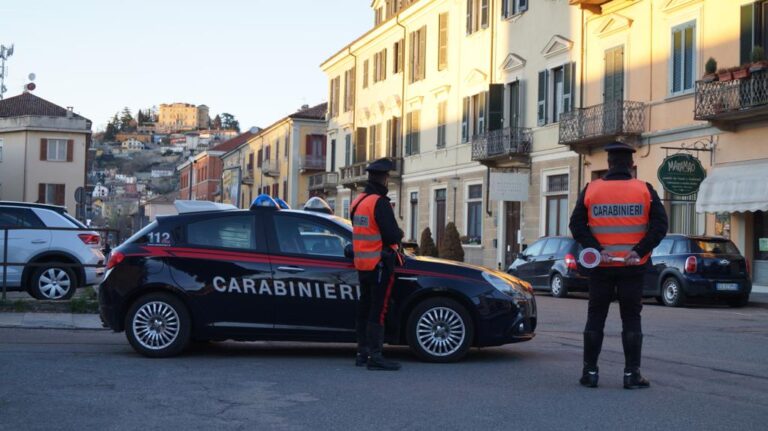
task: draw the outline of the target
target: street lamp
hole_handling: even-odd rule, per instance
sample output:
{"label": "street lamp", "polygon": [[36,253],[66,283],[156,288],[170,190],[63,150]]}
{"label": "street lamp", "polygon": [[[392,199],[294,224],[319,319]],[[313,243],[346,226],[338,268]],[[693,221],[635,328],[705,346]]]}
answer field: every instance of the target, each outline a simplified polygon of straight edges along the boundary
{"label": "street lamp", "polygon": [[193,184],[194,166],[196,163],[196,161],[193,155],[193,151],[194,150],[190,149],[190,155],[188,158],[189,163],[190,161],[189,167],[190,171],[189,176],[189,200],[192,200],[192,188]]}

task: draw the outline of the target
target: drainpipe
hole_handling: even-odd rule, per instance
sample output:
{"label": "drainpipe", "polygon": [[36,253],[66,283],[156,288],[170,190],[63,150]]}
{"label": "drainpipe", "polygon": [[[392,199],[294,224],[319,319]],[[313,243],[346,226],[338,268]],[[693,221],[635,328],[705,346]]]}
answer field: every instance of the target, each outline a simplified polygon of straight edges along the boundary
{"label": "drainpipe", "polygon": [[[494,15],[493,11],[495,11],[495,2],[492,0],[489,3],[489,8],[488,12],[491,37],[490,40],[490,53],[489,82],[489,90],[490,88],[490,84],[494,83],[494,74],[495,48],[494,43],[496,39],[496,29]],[[491,170],[490,166],[486,166],[485,204],[487,216],[491,217],[493,214],[490,204],[490,178]],[[486,120],[486,126],[488,123]]]}
{"label": "drainpipe", "polygon": [[[357,74],[358,58],[352,51],[351,45],[348,49],[349,55],[353,57],[354,61],[353,69],[354,71],[354,78],[353,80],[355,89],[353,90],[355,98],[352,101],[352,128],[351,132],[353,136],[356,140],[356,110],[357,102],[356,104],[357,92],[356,88],[357,86]],[[350,206],[354,196],[352,187],[350,190]],[[353,164],[356,162],[352,159],[351,162]],[[341,173],[339,171],[339,177],[341,177]],[[350,147],[350,151],[354,150]],[[353,145],[357,144],[355,141]],[[342,205],[342,212],[343,210],[343,203]],[[346,98],[346,92],[345,95]]]}
{"label": "drainpipe", "polygon": [[[402,81],[401,88],[401,110],[399,139],[401,142],[400,155],[402,160],[400,168],[400,176],[398,198],[398,215],[401,221],[403,219],[403,205],[401,205],[404,201],[403,197],[404,175],[404,141],[402,138],[402,134],[405,118],[405,101],[406,79],[406,69],[403,63],[401,64],[402,68],[401,77]],[[405,61],[406,57],[405,51],[407,35],[407,29],[400,21],[400,13],[398,12],[396,19],[396,25],[403,29],[402,57]]]}
{"label": "drainpipe", "polygon": [[[585,49],[586,45],[584,28],[585,26],[585,14],[584,9],[579,10],[581,14],[580,27],[580,41],[581,45],[580,50],[580,66],[579,89],[579,108],[584,107],[584,92],[585,58]],[[580,153],[578,155],[578,170],[577,193],[580,193],[583,187],[583,175],[584,155]]]}

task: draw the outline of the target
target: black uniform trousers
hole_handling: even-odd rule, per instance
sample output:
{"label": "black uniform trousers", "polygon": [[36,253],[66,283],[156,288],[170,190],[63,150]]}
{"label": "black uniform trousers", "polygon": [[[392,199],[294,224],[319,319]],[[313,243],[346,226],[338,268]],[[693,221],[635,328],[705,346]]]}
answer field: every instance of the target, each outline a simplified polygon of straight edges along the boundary
{"label": "black uniform trousers", "polygon": [[646,268],[643,264],[635,267],[595,268],[590,276],[588,315],[585,331],[603,332],[610,304],[616,297],[619,301],[623,332],[642,332],[641,327],[642,294],[643,288],[643,278]]}
{"label": "black uniform trousers", "polygon": [[384,326],[389,301],[394,282],[394,262],[395,258],[393,253],[383,253],[383,257],[374,270],[370,271],[358,271],[359,279],[361,290],[356,316],[357,328],[361,329],[366,327],[367,323]]}

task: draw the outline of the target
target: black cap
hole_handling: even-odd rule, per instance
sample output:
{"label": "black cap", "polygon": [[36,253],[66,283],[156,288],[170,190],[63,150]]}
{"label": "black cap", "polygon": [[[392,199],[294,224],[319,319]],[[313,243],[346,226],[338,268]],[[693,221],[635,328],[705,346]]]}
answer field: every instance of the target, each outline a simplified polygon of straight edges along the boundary
{"label": "black cap", "polygon": [[609,153],[614,152],[618,152],[635,153],[636,149],[632,146],[626,143],[621,142],[615,141],[605,145],[604,150]]}
{"label": "black cap", "polygon": [[367,166],[366,171],[371,172],[387,173],[395,170],[395,165],[390,158],[382,158],[372,162]]}

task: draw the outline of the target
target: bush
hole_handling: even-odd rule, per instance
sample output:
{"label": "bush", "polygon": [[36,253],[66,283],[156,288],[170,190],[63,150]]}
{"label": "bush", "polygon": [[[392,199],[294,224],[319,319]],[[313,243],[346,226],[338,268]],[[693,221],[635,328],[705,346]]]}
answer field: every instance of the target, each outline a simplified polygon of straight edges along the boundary
{"label": "bush", "polygon": [[424,256],[438,257],[438,251],[436,246],[432,237],[431,231],[429,227],[428,227],[423,230],[421,236],[419,250],[419,255]]}
{"label": "bush", "polygon": [[445,259],[453,260],[463,262],[464,260],[464,251],[462,247],[459,233],[456,227],[455,223],[451,222],[446,225],[445,236],[439,247],[439,257]]}
{"label": "bush", "polygon": [[717,70],[717,61],[712,57],[710,57],[707,61],[705,65],[705,73],[708,74],[714,74]]}

